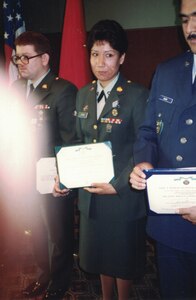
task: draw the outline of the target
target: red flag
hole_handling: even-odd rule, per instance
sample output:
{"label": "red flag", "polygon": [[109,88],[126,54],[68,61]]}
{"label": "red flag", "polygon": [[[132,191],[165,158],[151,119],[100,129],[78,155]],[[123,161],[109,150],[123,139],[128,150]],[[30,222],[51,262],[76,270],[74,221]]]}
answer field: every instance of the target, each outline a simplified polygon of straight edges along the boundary
{"label": "red flag", "polygon": [[62,37],[61,46],[61,51],[59,71],[59,76],[70,81],[80,88],[91,81],[91,75],[88,55],[87,50],[85,45],[86,41],[86,34],[84,22],[84,13],[82,0],[67,0],[66,2],[64,22]]}
{"label": "red flag", "polygon": [[4,42],[5,40],[4,48],[5,52],[6,68],[6,72],[8,73],[9,77],[9,81],[11,82],[17,79],[18,75],[18,72],[17,67],[12,64],[10,60],[12,55],[15,54],[14,45],[15,38],[25,31],[25,24],[23,19],[21,6],[20,1],[21,0],[7,0],[3,2],[3,8],[4,30]]}

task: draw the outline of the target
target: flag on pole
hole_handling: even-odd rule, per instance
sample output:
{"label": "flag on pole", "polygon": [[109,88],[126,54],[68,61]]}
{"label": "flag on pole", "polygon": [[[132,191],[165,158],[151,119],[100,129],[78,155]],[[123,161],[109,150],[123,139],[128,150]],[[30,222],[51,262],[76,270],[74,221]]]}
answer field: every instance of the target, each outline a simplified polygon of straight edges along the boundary
{"label": "flag on pole", "polygon": [[17,79],[18,77],[18,71],[16,66],[11,63],[11,56],[15,54],[14,42],[16,37],[20,35],[21,33],[25,31],[25,25],[22,14],[22,10],[20,0],[4,0],[3,5],[3,11],[4,33],[4,41],[5,63],[5,67],[10,83]]}
{"label": "flag on pole", "polygon": [[82,0],[66,0],[65,12],[63,30],[62,34],[61,47],[60,63],[59,70],[59,76],[72,82],[79,88],[90,82],[91,78],[91,74],[88,55],[86,45],[86,33],[84,19],[84,13],[83,4]]}

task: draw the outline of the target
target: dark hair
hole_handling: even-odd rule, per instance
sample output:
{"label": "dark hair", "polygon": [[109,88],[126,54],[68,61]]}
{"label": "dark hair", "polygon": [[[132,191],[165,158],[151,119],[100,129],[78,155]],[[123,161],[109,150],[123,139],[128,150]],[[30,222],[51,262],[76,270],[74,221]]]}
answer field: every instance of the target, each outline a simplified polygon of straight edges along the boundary
{"label": "dark hair", "polygon": [[128,47],[128,41],[127,36],[125,31],[119,23],[113,20],[101,20],[94,25],[90,31],[88,36],[87,45],[88,50],[90,54],[90,52],[95,42],[100,41],[105,41],[109,42],[109,43],[113,49],[117,50],[120,54],[121,55],[127,51]]}
{"label": "dark hair", "polygon": [[49,54],[50,57],[51,55],[51,48],[49,40],[48,41],[47,37],[40,33],[31,31],[27,31],[19,35],[15,40],[15,46],[18,46],[23,45],[21,46],[29,45],[33,45],[35,49],[35,50],[38,54],[41,53],[45,53]]}

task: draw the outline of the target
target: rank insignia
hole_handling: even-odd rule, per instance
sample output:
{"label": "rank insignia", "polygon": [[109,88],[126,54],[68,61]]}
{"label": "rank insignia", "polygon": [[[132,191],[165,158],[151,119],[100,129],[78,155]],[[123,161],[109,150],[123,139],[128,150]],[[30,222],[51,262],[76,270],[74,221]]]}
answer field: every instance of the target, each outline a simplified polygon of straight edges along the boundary
{"label": "rank insignia", "polygon": [[118,111],[115,107],[113,110],[112,108],[112,114],[113,116],[117,116],[118,115]]}

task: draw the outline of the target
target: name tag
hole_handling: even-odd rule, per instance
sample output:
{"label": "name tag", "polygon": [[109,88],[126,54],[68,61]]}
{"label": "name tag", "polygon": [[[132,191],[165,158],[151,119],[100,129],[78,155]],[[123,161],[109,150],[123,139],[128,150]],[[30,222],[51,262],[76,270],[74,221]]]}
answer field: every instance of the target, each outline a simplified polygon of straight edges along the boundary
{"label": "name tag", "polygon": [[88,115],[88,112],[78,112],[77,116],[79,117],[77,118],[81,118],[86,119]]}
{"label": "name tag", "polygon": [[172,104],[173,103],[173,99],[169,97],[162,95],[160,95],[159,98],[160,101],[163,101],[169,104]]}

